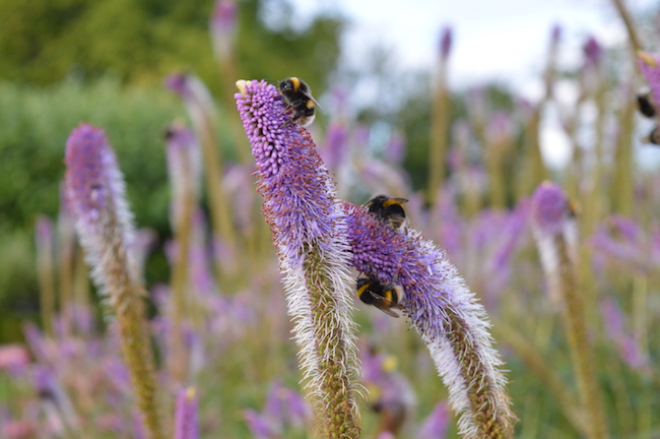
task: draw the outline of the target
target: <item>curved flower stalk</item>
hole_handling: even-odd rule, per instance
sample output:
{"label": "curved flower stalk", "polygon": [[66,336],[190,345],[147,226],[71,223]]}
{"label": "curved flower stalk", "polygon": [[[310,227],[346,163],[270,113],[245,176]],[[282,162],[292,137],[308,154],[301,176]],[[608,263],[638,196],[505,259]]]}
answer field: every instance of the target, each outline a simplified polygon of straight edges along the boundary
{"label": "curved flower stalk", "polygon": [[299,356],[304,375],[309,381],[306,386],[315,401],[315,414],[320,437],[355,438],[360,437],[353,395],[356,366],[355,327],[350,317],[353,281],[349,276],[346,231],[339,205],[335,203],[335,188],[328,171],[318,155],[309,133],[295,124],[284,125],[289,119],[276,88],[263,81],[240,81],[236,84],[242,92],[236,96],[238,109],[251,145],[259,180],[258,189],[264,199],[263,214],[270,227],[279,258],[280,269],[283,274],[288,310],[295,323],[295,337],[300,349]]}
{"label": "curved flower stalk", "polygon": [[561,188],[551,182],[545,182],[535,191],[532,202],[532,211],[533,231],[539,250],[542,263],[551,291],[561,308],[568,340],[581,403],[586,415],[586,426],[589,438],[608,438],[607,426],[601,402],[600,391],[596,379],[596,371],[591,344],[587,336],[587,331],[583,298],[578,290],[576,244],[577,239],[576,226],[568,201]]}
{"label": "curved flower stalk", "polygon": [[171,279],[173,300],[172,313],[172,329],[170,333],[170,340],[169,359],[171,376],[180,383],[185,379],[186,371],[185,363],[187,357],[183,341],[182,326],[182,321],[186,306],[185,299],[186,292],[189,288],[189,257],[191,245],[191,232],[194,212],[197,206],[200,191],[201,169],[201,156],[199,147],[192,132],[181,123],[175,122],[166,130],[168,172],[170,176],[172,191],[172,200],[170,208],[171,221],[176,241],[176,249]]}
{"label": "curved flower stalk", "polygon": [[52,335],[54,314],[55,314],[54,257],[54,229],[52,220],[45,216],[40,215],[36,221],[35,227],[36,231],[35,235],[35,239],[37,251],[37,265],[38,277],[40,288],[40,310],[42,326],[49,335]]}
{"label": "curved flower stalk", "polygon": [[92,270],[92,276],[99,289],[106,297],[115,314],[121,335],[124,358],[130,371],[138,405],[142,413],[144,423],[151,439],[164,438],[157,406],[155,370],[145,316],[144,289],[141,283],[134,256],[129,250],[133,235],[132,217],[125,199],[123,179],[114,154],[102,130],[86,124],[82,124],[71,133],[67,142],[65,160],[66,165],[65,186],[87,262]]}
{"label": "curved flower stalk", "polygon": [[515,418],[509,407],[509,398],[504,389],[506,380],[499,370],[502,362],[492,346],[485,312],[456,270],[448,261],[445,254],[431,242],[422,238],[418,231],[410,229],[403,233],[398,233],[379,221],[363,207],[344,202],[344,208],[353,258],[352,263],[357,270],[374,274],[384,283],[395,282],[403,287],[407,297],[402,303],[402,310],[420,334],[429,349],[439,374],[448,388],[451,407],[459,416],[459,432],[467,438],[511,438],[513,434],[512,422]]}

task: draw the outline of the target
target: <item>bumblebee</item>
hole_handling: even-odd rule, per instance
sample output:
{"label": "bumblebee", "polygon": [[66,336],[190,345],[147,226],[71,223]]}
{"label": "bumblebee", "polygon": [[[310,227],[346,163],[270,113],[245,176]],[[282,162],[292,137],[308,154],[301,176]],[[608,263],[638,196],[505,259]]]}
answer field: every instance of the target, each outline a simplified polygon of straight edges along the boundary
{"label": "bumblebee", "polygon": [[357,294],[361,301],[366,304],[372,305],[389,315],[397,318],[400,316],[391,309],[400,309],[400,304],[405,298],[405,293],[402,286],[392,283],[385,285],[381,282],[372,274],[367,277],[360,277],[357,281]]}
{"label": "bumblebee", "polygon": [[652,130],[648,135],[641,139],[641,140],[643,144],[647,144],[660,145],[660,130],[656,127],[652,129]]}
{"label": "bumblebee", "polygon": [[311,124],[315,118],[316,107],[321,107],[312,95],[310,87],[303,81],[296,77],[290,77],[279,82],[278,89],[287,107],[292,113],[292,118],[283,125],[284,127],[290,123],[296,123],[301,126],[305,127]]}
{"label": "bumblebee", "polygon": [[404,198],[394,197],[394,198],[383,195],[379,195],[372,199],[366,203],[369,212],[376,215],[379,220],[387,223],[390,227],[396,231],[402,230],[407,224],[406,215],[402,205],[409,201]]}
{"label": "bumblebee", "polygon": [[637,94],[637,103],[638,109],[642,115],[648,118],[653,118],[656,114],[656,109],[653,100],[652,96],[648,93],[642,94]]}

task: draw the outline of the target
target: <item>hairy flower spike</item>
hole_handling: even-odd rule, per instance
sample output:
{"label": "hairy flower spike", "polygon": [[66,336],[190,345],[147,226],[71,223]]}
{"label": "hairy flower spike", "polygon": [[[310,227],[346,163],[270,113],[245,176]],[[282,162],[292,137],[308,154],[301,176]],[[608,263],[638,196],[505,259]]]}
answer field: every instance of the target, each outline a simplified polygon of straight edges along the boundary
{"label": "hairy flower spike", "polygon": [[321,437],[358,438],[359,434],[353,397],[353,378],[356,367],[356,350],[354,342],[354,325],[350,318],[353,282],[348,273],[348,257],[345,225],[339,207],[334,201],[335,189],[328,171],[318,155],[313,142],[307,131],[295,124],[284,125],[290,118],[275,87],[263,81],[244,81],[239,84],[240,93],[235,95],[239,112],[251,145],[259,179],[258,188],[264,199],[263,212],[268,223],[277,249],[286,292],[289,312],[295,323],[295,337],[300,349],[299,355],[305,378],[309,379],[307,386],[316,403],[316,415]]}
{"label": "hairy flower spike", "polygon": [[591,439],[608,437],[606,420],[601,403],[600,390],[596,378],[597,374],[593,356],[593,350],[587,334],[586,320],[583,301],[577,277],[577,260],[576,253],[577,241],[574,214],[566,197],[560,187],[550,182],[544,182],[535,191],[532,201],[532,224],[542,263],[550,288],[551,296],[561,308],[566,334],[570,347],[573,366],[582,405],[586,414],[587,435]]}
{"label": "hairy flower spike", "polygon": [[199,437],[197,398],[197,393],[195,387],[189,387],[180,391],[177,397],[175,413],[175,428],[174,439],[198,439]]}
{"label": "hairy flower spike", "polygon": [[155,391],[156,383],[151,347],[145,319],[144,289],[130,247],[133,235],[132,217],[125,200],[123,179],[114,154],[102,130],[86,124],[82,124],[73,131],[67,141],[65,159],[66,166],[65,185],[72,212],[77,222],[77,230],[95,281],[101,292],[105,294],[116,316],[121,333],[124,358],[130,371],[138,405],[144,418],[144,423],[151,439],[163,438]]}
{"label": "hairy flower spike", "polygon": [[512,422],[515,418],[509,407],[509,399],[504,390],[505,379],[498,369],[502,363],[492,346],[484,309],[477,301],[455,269],[448,261],[444,253],[432,243],[422,238],[418,232],[410,229],[403,233],[398,233],[380,222],[364,208],[345,203],[344,210],[347,219],[350,243],[353,255],[353,265],[358,271],[375,274],[383,283],[395,282],[403,287],[406,292],[406,299],[402,303],[402,308],[427,345],[439,373],[448,388],[450,404],[455,412],[460,415],[459,426],[460,432],[467,438],[511,438],[513,433]]}

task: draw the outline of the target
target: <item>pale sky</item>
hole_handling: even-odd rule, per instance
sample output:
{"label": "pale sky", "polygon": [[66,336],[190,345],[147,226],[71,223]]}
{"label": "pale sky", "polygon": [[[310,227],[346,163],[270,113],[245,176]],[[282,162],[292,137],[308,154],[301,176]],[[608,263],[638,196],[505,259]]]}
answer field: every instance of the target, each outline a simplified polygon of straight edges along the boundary
{"label": "pale sky", "polygon": [[[507,84],[519,94],[534,100],[541,94],[540,74],[544,65],[551,29],[556,23],[562,27],[561,61],[565,66],[576,65],[582,60],[581,47],[588,36],[593,36],[604,46],[620,46],[626,39],[625,29],[610,0],[408,0],[404,1],[382,0],[292,0],[298,14],[304,17],[318,10],[340,10],[351,20],[344,44],[350,47],[349,63],[358,64],[369,48],[377,44],[392,49],[392,54],[402,67],[431,69],[436,61],[440,31],[447,24],[454,30],[453,46],[450,60],[449,79],[452,88],[461,89],[495,80]],[[568,156],[568,148],[553,121],[546,121],[543,136],[553,145],[547,158],[554,164],[561,164]],[[634,11],[656,4],[651,0],[628,0],[627,5]]]}

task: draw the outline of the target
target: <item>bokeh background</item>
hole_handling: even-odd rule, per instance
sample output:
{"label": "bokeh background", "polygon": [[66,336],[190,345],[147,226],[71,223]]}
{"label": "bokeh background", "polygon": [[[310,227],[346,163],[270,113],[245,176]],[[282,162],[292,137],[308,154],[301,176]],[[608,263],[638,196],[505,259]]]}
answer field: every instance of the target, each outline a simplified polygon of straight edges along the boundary
{"label": "bokeh background", "polygon": [[[641,142],[656,124],[636,113],[636,95],[649,86],[637,70],[626,29],[613,3],[604,1],[422,2],[241,0],[236,3],[237,13],[226,29],[226,42],[215,43],[209,31],[213,0],[179,2],[151,0],[0,0],[0,344],[23,343],[25,322],[43,325],[35,237],[36,218],[41,214],[56,221],[59,213],[64,147],[69,132],[82,120],[105,128],[118,156],[137,226],[150,229],[152,240],[145,266],[145,284],[151,288],[167,283],[172,275],[166,249],[173,236],[168,207],[172,197],[166,162],[164,130],[175,119],[190,121],[182,100],[163,84],[172,72],[190,72],[201,79],[215,99],[217,144],[228,211],[240,198],[238,170],[250,169],[249,149],[237,117],[232,97],[236,78],[304,78],[323,107],[311,129],[325,157],[333,160],[341,197],[360,205],[379,192],[410,198],[411,223],[439,244],[486,305],[495,323],[494,333],[508,365],[519,437],[581,437],[552,391],[520,352],[538,356],[572,392],[571,366],[555,305],[547,295],[544,276],[526,222],[526,199],[544,178],[558,182],[586,215],[581,217],[581,270],[606,406],[613,438],[660,438],[660,392],[657,368],[660,264],[660,147]],[[255,244],[264,270],[255,285],[248,262],[216,287],[237,308],[246,307],[252,317],[277,329],[268,340],[257,340],[265,328],[257,324],[230,336],[207,373],[218,378],[215,397],[202,396],[208,438],[219,424],[227,426],[227,437],[251,437],[242,409],[260,408],[275,377],[299,389],[279,279],[255,198],[249,228],[232,218],[238,242]],[[405,325],[361,308],[357,317],[366,335],[362,343],[393,354],[414,390],[417,412],[407,420],[410,433],[446,395],[418,339]],[[657,51],[660,34],[660,9],[651,1],[628,2],[644,50]],[[80,272],[80,251],[74,251],[73,296],[87,295],[103,335],[99,298]],[[364,403],[365,435],[377,429],[380,417]],[[62,254],[55,251],[52,284],[63,289]],[[16,389],[0,386],[0,408],[8,407]],[[433,171],[432,149],[441,152],[442,171]],[[150,315],[158,318],[163,312],[154,298]],[[207,196],[201,197],[202,212],[209,212]],[[258,357],[268,348],[268,368]],[[457,435],[450,421],[446,437]],[[55,309],[64,308],[66,301],[58,298]],[[235,346],[249,339],[247,350]],[[212,420],[215,409],[225,414]]]}

